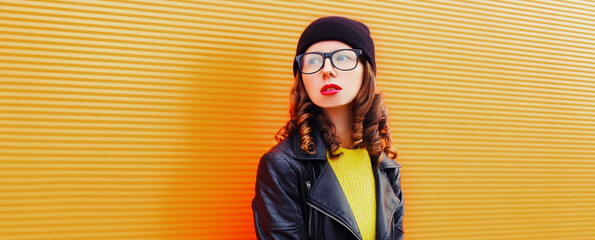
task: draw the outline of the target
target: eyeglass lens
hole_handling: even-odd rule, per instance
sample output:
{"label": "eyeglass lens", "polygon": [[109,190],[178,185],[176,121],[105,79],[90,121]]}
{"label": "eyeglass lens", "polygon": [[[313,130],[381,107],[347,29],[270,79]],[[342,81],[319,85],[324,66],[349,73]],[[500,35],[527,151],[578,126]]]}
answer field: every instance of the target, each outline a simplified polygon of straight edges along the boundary
{"label": "eyeglass lens", "polygon": [[[358,61],[356,52],[352,50],[342,50],[336,52],[332,54],[331,58],[331,62],[334,67],[340,70],[350,70],[356,67]],[[319,53],[306,53],[301,59],[301,64],[300,64],[302,72],[307,74],[310,73],[314,73],[322,69],[325,60],[323,55]]]}

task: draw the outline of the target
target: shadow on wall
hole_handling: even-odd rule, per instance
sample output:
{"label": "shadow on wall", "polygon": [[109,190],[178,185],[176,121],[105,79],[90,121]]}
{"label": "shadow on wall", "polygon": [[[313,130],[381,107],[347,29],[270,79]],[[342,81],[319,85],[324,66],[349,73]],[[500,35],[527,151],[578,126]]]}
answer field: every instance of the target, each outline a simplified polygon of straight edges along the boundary
{"label": "shadow on wall", "polygon": [[193,146],[192,156],[184,160],[183,167],[173,178],[170,196],[166,207],[176,208],[180,204],[189,206],[185,210],[169,219],[169,225],[173,222],[188,222],[188,234],[199,238],[204,236],[225,234],[229,239],[253,239],[254,235],[251,202],[254,195],[254,186],[257,164],[262,154],[275,144],[273,137],[277,131],[288,119],[288,100],[292,82],[291,77],[291,62],[287,63],[286,74],[281,74],[277,71],[270,71],[270,63],[264,60],[267,53],[261,52],[265,44],[263,46],[249,47],[228,44],[215,48],[204,47],[199,50],[188,88],[187,119],[188,136],[186,144]]}

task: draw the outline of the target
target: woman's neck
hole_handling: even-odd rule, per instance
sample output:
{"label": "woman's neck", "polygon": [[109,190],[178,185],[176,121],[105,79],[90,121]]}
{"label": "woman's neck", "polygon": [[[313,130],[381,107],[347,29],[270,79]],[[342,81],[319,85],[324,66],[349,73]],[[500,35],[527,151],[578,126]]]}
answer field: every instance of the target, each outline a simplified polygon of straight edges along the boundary
{"label": "woman's neck", "polygon": [[353,144],[351,136],[353,131],[353,117],[352,113],[351,104],[346,105],[332,108],[323,108],[324,111],[329,120],[335,125],[336,135],[340,138],[341,142],[339,146],[346,148],[351,149]]}

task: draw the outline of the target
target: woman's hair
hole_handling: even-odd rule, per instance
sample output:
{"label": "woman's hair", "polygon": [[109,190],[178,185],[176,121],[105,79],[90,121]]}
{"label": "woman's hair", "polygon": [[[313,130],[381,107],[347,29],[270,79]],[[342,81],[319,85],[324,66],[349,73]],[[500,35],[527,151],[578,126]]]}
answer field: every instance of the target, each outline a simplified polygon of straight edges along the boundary
{"label": "woman's hair", "polygon": [[[353,148],[358,148],[362,147],[366,148],[371,155],[378,158],[378,163],[383,150],[389,158],[396,159],[397,155],[396,151],[391,145],[391,136],[388,124],[388,115],[383,100],[382,93],[375,93],[375,76],[369,63],[364,61],[364,71],[362,85],[358,93],[352,102],[353,122]],[[295,75],[295,80],[290,95],[290,119],[276,134],[275,139],[277,143],[298,130],[301,137],[301,148],[309,154],[315,154],[316,150],[311,133],[319,130],[331,158],[339,157],[343,154],[333,154],[338,149],[340,140],[336,135],[334,126],[323,113],[322,109],[316,105],[311,101],[305,89],[300,72]]]}

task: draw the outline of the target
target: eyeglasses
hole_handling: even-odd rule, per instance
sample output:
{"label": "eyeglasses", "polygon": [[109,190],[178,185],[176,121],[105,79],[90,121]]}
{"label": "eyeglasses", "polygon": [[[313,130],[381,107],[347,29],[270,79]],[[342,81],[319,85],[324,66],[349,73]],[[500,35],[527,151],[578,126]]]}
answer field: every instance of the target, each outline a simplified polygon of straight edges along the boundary
{"label": "eyeglasses", "polygon": [[315,52],[310,52],[306,53],[296,56],[295,60],[297,60],[300,71],[304,74],[313,74],[317,72],[323,68],[325,63],[326,58],[330,58],[332,66],[339,70],[345,71],[354,70],[357,66],[359,57],[362,52],[360,49],[340,49],[335,51],[327,53]]}

